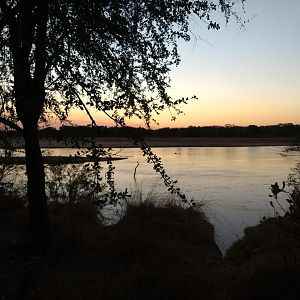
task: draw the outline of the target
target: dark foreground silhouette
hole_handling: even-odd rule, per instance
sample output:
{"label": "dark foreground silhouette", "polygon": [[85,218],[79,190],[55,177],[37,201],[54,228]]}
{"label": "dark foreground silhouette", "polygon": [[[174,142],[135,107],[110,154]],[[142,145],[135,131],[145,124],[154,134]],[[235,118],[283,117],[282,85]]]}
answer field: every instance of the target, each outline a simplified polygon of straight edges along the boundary
{"label": "dark foreground silhouette", "polygon": [[44,257],[35,257],[30,250],[30,237],[28,231],[29,222],[27,210],[21,204],[20,200],[3,196],[0,200],[0,224],[1,228],[0,241],[0,299],[152,299],[299,299],[300,267],[300,229],[298,224],[284,218],[268,220],[254,228],[247,229],[245,237],[231,248],[224,259],[214,241],[214,229],[201,212],[184,208],[171,204],[161,207],[155,207],[151,202],[129,205],[125,217],[115,226],[104,226],[97,218],[95,208],[91,202],[85,201],[75,204],[51,204],[49,209],[54,225],[54,243],[51,251]]}

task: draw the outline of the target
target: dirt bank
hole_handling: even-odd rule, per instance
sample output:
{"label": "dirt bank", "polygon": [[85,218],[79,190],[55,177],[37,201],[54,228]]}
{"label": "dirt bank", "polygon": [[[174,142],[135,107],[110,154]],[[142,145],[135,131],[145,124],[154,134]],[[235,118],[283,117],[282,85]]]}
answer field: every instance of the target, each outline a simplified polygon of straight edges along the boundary
{"label": "dirt bank", "polygon": [[29,250],[28,222],[27,211],[12,201],[13,208],[2,199],[3,208],[0,212],[0,225],[2,229],[0,255],[0,299],[73,299],[152,299],[225,299],[229,276],[220,252],[215,243],[213,227],[200,212],[171,205],[164,207],[155,207],[151,204],[144,204],[136,206],[129,206],[126,215],[118,225],[107,227],[96,221],[94,206],[88,202],[71,205],[51,205],[50,209],[52,221],[54,225],[55,241],[52,251],[44,258],[33,257]]}
{"label": "dirt bank", "polygon": [[86,201],[75,204],[50,204],[50,211],[55,239],[52,250],[44,257],[37,257],[30,252],[30,239],[28,233],[28,213],[19,200],[2,197],[0,201],[0,299],[82,300],[97,299],[131,299],[175,299],[256,300],[299,299],[300,291],[300,225],[286,219],[271,219],[255,227],[246,229],[245,237],[233,245],[224,260],[215,244],[213,227],[201,212],[169,204],[163,207],[156,207],[150,203],[129,206],[127,212],[122,221],[113,226],[105,226],[97,220],[93,203]]}

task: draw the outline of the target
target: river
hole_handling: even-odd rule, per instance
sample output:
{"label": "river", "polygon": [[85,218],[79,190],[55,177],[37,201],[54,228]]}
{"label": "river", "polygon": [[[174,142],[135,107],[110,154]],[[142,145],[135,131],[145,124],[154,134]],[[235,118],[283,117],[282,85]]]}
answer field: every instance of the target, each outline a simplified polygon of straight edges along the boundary
{"label": "river", "polygon": [[[187,196],[194,199],[199,203],[203,203],[203,210],[215,228],[215,234],[217,243],[223,253],[236,240],[242,236],[245,228],[259,223],[264,216],[268,217],[275,215],[270,203],[270,185],[276,181],[281,184],[287,177],[291,169],[295,164],[299,156],[293,155],[283,156],[284,147],[258,147],[188,147],[166,148],[153,148],[154,152],[161,157],[167,173],[174,179],[178,180],[178,185]],[[120,189],[128,188],[132,192],[140,189],[144,195],[151,193],[160,198],[168,193],[159,177],[147,163],[140,150],[135,148],[113,149],[120,155],[129,159],[114,162],[116,186]],[[69,149],[51,149],[52,155],[66,155],[73,154],[77,150]],[[138,162],[139,164],[136,170],[136,182],[134,181],[133,174]],[[279,200],[285,202],[284,198]]]}

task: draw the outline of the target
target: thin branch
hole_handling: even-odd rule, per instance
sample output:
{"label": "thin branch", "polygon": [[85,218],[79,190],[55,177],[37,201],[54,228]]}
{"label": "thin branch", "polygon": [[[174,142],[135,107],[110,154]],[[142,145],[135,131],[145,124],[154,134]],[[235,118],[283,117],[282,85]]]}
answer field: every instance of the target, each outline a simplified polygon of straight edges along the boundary
{"label": "thin branch", "polygon": [[[60,75],[61,77],[68,85],[73,91],[75,95],[83,106],[86,112],[92,123],[92,126],[97,127],[96,121],[95,120],[89,111],[87,107],[83,101],[75,88],[69,83],[67,79],[65,79],[63,75],[59,69],[57,67],[56,70]],[[101,108],[101,109],[103,113],[117,124],[120,125],[119,120],[118,120],[112,116],[103,108]],[[78,83],[85,92],[87,93],[86,89]],[[123,127],[122,124],[121,127]]]}
{"label": "thin branch", "polygon": [[47,75],[51,68],[52,67],[55,65],[57,58],[58,60],[59,55],[58,55],[60,50],[59,47],[59,43],[63,41],[65,37],[65,34],[63,34],[58,38],[57,39],[55,45],[53,47],[53,52],[52,54],[48,56],[48,59],[46,63],[46,73]]}
{"label": "thin branch", "polygon": [[6,19],[4,18],[6,17],[2,17],[0,20],[0,32],[2,32],[2,31],[5,27],[6,25],[7,27],[8,23]]}
{"label": "thin branch", "polygon": [[93,128],[94,127],[98,127],[97,126],[96,122],[88,109],[86,105],[80,96],[75,88],[71,85],[67,79],[65,79],[61,72],[58,68],[56,68],[57,72],[61,75],[62,78],[73,92],[74,94],[80,102],[84,108],[86,112],[92,123]]}
{"label": "thin branch", "polygon": [[15,123],[7,119],[0,116],[0,123],[1,123],[11,128],[12,129],[16,130],[18,132],[22,135],[23,135],[23,129]]}
{"label": "thin branch", "polygon": [[6,1],[2,0],[0,2],[0,8],[3,14],[4,13],[10,13],[11,11],[11,10],[7,4]]}
{"label": "thin branch", "polygon": [[45,80],[46,76],[46,59],[47,53],[46,55],[47,33],[47,22],[49,10],[49,2],[46,0],[42,0],[39,4],[37,8],[37,15],[36,44],[36,49],[35,53],[36,59],[35,64],[34,79],[36,83],[40,86],[42,86]]}
{"label": "thin branch", "polygon": [[2,17],[0,21],[0,33],[9,23],[9,19],[11,11],[10,10],[6,3],[2,0],[0,0],[0,8],[2,13]]}
{"label": "thin branch", "polygon": [[5,0],[0,0],[0,8],[2,12],[3,17],[0,22],[2,27],[1,30],[2,32],[3,27],[7,26],[5,25],[10,25],[11,20],[12,21],[15,22],[14,18],[13,18],[17,11],[18,11],[20,4],[20,2],[18,3],[13,7],[8,6]]}
{"label": "thin branch", "polygon": [[94,127],[97,127],[96,121],[95,120],[91,114],[85,103],[83,101],[77,91],[77,90],[71,87],[72,88],[75,95],[81,103],[83,106],[86,112],[92,123],[93,128]]}

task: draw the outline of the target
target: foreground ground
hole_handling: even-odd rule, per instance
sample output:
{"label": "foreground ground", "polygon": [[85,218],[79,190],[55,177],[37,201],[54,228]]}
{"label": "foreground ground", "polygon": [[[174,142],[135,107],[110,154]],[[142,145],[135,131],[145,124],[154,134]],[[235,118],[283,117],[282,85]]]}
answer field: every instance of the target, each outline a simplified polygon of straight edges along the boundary
{"label": "foreground ground", "polygon": [[108,227],[98,223],[93,204],[88,202],[70,205],[51,205],[50,209],[54,230],[54,245],[49,254],[42,258],[32,255],[29,245],[27,212],[18,200],[3,198],[0,202],[0,299],[161,299],[300,299],[300,227],[291,221],[281,219],[271,219],[256,227],[247,229],[245,238],[234,245],[224,259],[214,241],[213,227],[200,212],[169,204],[165,207],[155,207],[150,203],[129,206],[126,214],[119,224]]}

